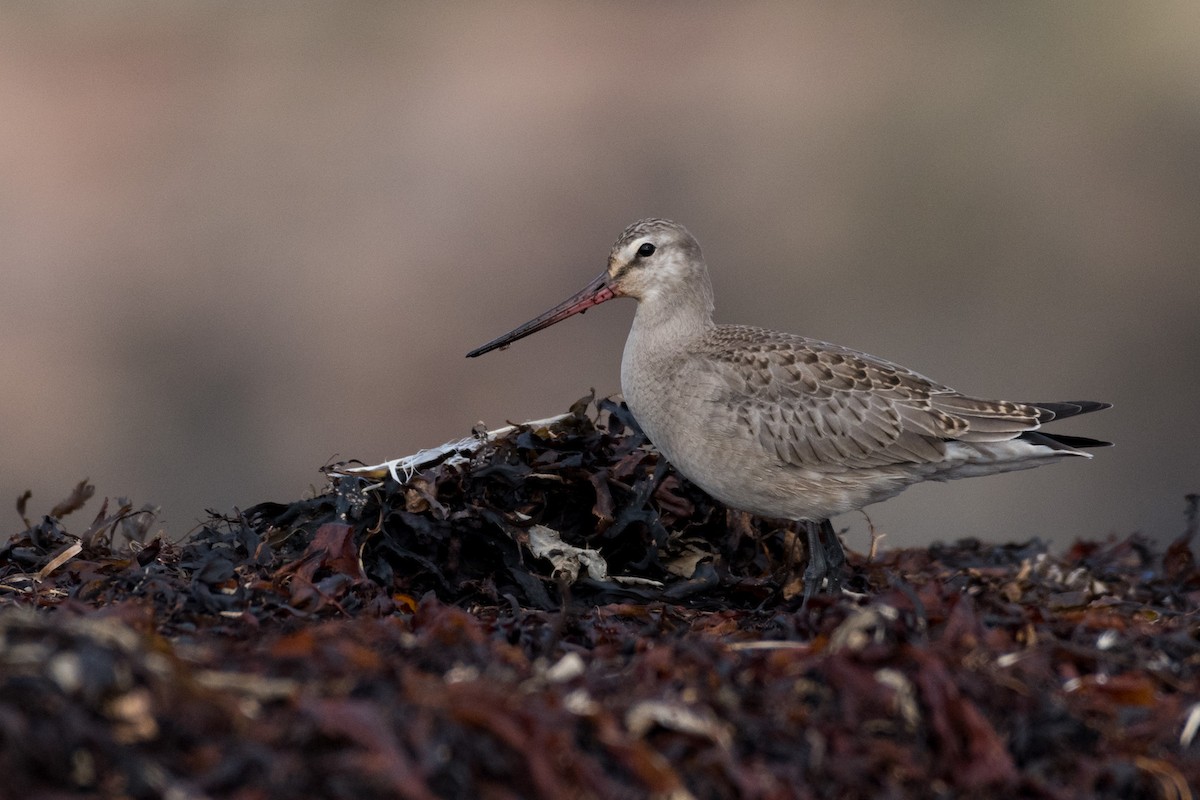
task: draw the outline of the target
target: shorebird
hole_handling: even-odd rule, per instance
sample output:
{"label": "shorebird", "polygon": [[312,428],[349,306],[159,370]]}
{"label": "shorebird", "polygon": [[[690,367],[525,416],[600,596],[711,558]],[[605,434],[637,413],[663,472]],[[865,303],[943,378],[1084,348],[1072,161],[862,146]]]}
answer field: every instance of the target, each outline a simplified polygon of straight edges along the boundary
{"label": "shorebird", "polygon": [[682,225],[663,219],[643,219],[626,228],[611,249],[606,270],[576,294],[541,315],[467,354],[471,358],[506,345],[615,297],[632,297],[639,303],[623,353],[620,379],[625,401],[649,440],[679,472],[723,504],[760,516],[796,520],[805,530],[810,561],[804,573],[804,605],[827,579],[830,591],[839,591],[845,554],[828,518],[892,497],[914,483],[987,475],[1035,467],[1070,457],[1091,457],[1083,448],[1107,446],[1109,442],[1040,431],[1045,422],[1109,408],[1110,404],[1090,401],[1024,402],[986,400],[965,395],[902,366],[863,352],[802,336],[741,325],[717,325],[708,270],[698,242]]}

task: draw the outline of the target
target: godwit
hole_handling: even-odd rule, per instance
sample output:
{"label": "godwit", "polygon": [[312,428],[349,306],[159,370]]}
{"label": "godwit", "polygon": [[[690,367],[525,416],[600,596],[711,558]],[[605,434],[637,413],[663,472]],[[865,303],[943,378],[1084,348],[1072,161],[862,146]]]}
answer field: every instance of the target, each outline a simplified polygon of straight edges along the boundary
{"label": "godwit", "polygon": [[979,476],[1035,467],[1066,457],[1092,457],[1079,448],[1106,446],[1108,441],[1039,432],[1045,422],[1108,408],[1108,403],[1085,401],[1037,403],[987,400],[970,397],[887,360],[841,346],[797,335],[738,325],[716,325],[713,320],[713,297],[707,267],[696,239],[681,225],[664,219],[644,219],[625,229],[612,248],[606,270],[579,292],[533,320],[467,354],[474,357],[506,345],[614,297],[633,297],[639,303],[623,354],[621,380],[625,401],[648,438],[683,475],[726,505],[761,516],[797,520],[805,528],[809,552],[804,601],[828,578],[831,591],[839,589],[845,554],[828,517],[892,497],[916,482]]}

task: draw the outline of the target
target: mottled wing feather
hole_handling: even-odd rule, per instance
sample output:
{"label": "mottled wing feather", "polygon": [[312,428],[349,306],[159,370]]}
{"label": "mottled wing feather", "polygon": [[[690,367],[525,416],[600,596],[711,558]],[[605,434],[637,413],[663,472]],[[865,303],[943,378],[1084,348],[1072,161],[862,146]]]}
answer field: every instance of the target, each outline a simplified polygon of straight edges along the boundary
{"label": "mottled wing feather", "polygon": [[712,400],[734,411],[737,425],[744,427],[750,439],[785,463],[824,470],[845,470],[908,462],[935,463],[944,459],[947,440],[983,442],[1010,440],[1054,417],[1053,411],[1026,404],[968,398],[917,373],[865,353],[803,337],[742,326],[718,326],[702,342],[704,362],[711,371],[718,389]]}
{"label": "mottled wing feather", "polygon": [[954,438],[962,441],[979,443],[1005,441],[1018,437],[1023,433],[1038,429],[1042,423],[1055,419],[1055,414],[1052,410],[1027,403],[983,400],[954,393],[932,395],[931,400],[934,408],[960,419],[966,423],[966,430]]}

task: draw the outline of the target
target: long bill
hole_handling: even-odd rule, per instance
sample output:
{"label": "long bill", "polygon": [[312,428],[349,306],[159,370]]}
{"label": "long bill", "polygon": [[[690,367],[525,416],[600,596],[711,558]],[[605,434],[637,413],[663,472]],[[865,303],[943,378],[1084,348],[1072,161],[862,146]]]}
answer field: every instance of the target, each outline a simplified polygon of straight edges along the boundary
{"label": "long bill", "polygon": [[505,347],[509,344],[599,304],[619,295],[609,284],[609,275],[605,271],[578,292],[551,309],[507,333],[467,353],[467,357],[472,358],[496,349]]}

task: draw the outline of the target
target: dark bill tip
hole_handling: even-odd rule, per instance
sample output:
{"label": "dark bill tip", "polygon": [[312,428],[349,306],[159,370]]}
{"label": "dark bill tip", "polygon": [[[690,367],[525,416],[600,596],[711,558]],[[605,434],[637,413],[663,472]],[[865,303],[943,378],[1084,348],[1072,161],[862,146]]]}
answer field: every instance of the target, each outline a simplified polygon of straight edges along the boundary
{"label": "dark bill tip", "polygon": [[503,348],[512,343],[556,323],[615,297],[616,293],[608,284],[609,279],[606,272],[599,276],[578,292],[546,312],[503,335],[467,353],[466,357],[473,358],[494,350]]}

